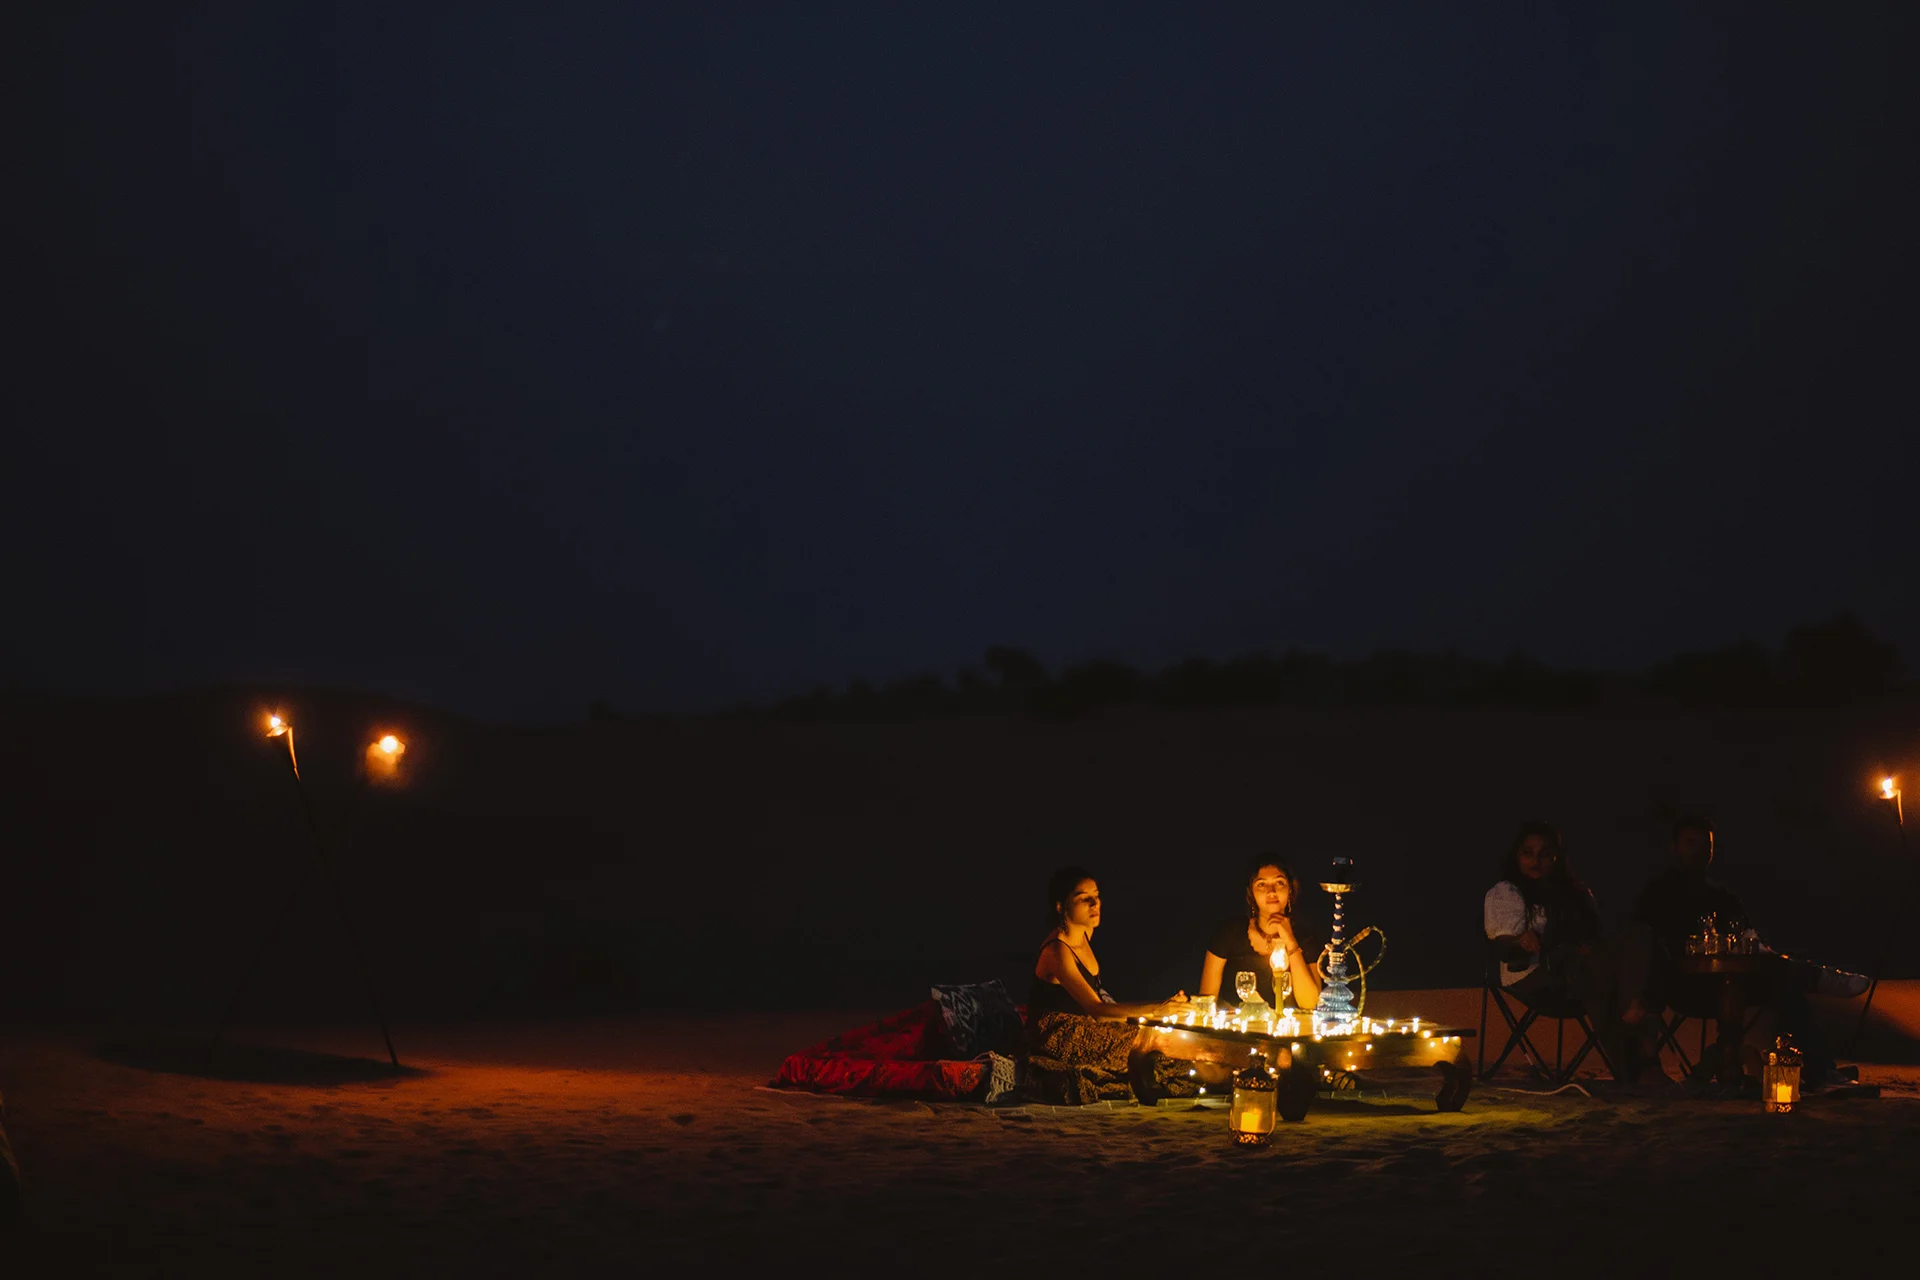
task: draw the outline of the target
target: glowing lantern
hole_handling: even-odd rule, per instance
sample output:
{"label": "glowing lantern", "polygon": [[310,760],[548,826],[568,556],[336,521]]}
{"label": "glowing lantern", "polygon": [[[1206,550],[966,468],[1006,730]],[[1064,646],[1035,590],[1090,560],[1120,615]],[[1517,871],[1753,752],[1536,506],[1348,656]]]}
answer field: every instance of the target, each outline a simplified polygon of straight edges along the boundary
{"label": "glowing lantern", "polygon": [[1275,1126],[1277,1093],[1275,1073],[1263,1062],[1257,1061],[1234,1073],[1229,1119],[1230,1127],[1238,1144],[1252,1146],[1266,1145]]}
{"label": "glowing lantern", "polygon": [[1776,1039],[1774,1048],[1768,1052],[1763,1072],[1763,1095],[1766,1113],[1789,1113],[1800,1099],[1800,1084],[1802,1065],[1802,1053],[1793,1044],[1790,1036],[1782,1035]]}

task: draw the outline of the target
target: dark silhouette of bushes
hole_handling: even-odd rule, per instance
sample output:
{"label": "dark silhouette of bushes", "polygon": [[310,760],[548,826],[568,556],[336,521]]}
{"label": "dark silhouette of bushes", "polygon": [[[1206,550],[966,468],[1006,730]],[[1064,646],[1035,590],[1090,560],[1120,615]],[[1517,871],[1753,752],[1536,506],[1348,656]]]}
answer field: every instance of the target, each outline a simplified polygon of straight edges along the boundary
{"label": "dark silhouette of bushes", "polygon": [[1720,648],[1683,653],[1648,670],[1642,686],[1649,694],[1688,705],[1730,707],[1842,705],[1888,694],[1896,688],[1900,660],[1894,647],[1874,637],[1856,617],[1842,611],[1828,620],[1791,629],[1779,656],[1750,641]]}
{"label": "dark silhouette of bushes", "polygon": [[1592,705],[1602,700],[1606,685],[1604,677],[1599,673],[1581,670],[1561,670],[1549,667],[1517,651],[1490,671],[1477,686],[1472,700],[1480,703],[1550,709],[1566,709]]}
{"label": "dark silhouette of bushes", "polygon": [[1026,651],[1008,647],[994,646],[988,648],[982,663],[996,678],[1003,688],[1025,690],[1042,685],[1048,679],[1044,665]]}
{"label": "dark silhouette of bushes", "polygon": [[1143,700],[1146,686],[1140,673],[1130,666],[1109,660],[1096,660],[1066,668],[1057,679],[1034,687],[1029,694],[1026,706],[1036,715],[1056,719],[1070,719],[1102,707],[1131,704]]}
{"label": "dark silhouette of bushes", "polygon": [[842,693],[824,686],[764,709],[744,708],[744,713],[799,720],[900,720],[944,715],[1023,712],[1046,719],[1069,720],[1110,708],[1146,703],[1174,709],[1261,706],[1490,706],[1561,710],[1590,706],[1638,690],[1641,694],[1690,706],[1721,707],[1839,704],[1888,694],[1897,688],[1898,654],[1850,614],[1791,629],[1778,656],[1753,641],[1679,654],[1634,679],[1552,667],[1519,651],[1493,663],[1449,651],[1435,654],[1390,650],[1346,662],[1310,651],[1253,652],[1223,661],[1195,656],[1151,674],[1110,658],[1070,664],[1054,675],[1030,652],[1009,646],[990,647],[978,667],[961,668],[952,684],[930,672],[877,687],[856,679]]}
{"label": "dark silhouette of bushes", "polygon": [[1715,649],[1685,652],[1648,670],[1642,686],[1652,695],[1690,705],[1721,706],[1756,705],[1776,699],[1777,683],[1771,659],[1763,647],[1750,641]]}
{"label": "dark silhouette of bushes", "polygon": [[1858,619],[1843,611],[1823,623],[1794,628],[1788,632],[1781,664],[1783,682],[1790,696],[1801,701],[1824,704],[1846,703],[1884,695],[1893,689],[1900,669],[1897,649],[1873,636]]}
{"label": "dark silhouette of bushes", "polygon": [[1172,707],[1218,707],[1283,704],[1304,705],[1330,705],[1341,701],[1341,674],[1337,664],[1325,655],[1289,650],[1277,657],[1256,651],[1219,664],[1207,658],[1191,658],[1164,671],[1153,682],[1153,695],[1160,704]]}

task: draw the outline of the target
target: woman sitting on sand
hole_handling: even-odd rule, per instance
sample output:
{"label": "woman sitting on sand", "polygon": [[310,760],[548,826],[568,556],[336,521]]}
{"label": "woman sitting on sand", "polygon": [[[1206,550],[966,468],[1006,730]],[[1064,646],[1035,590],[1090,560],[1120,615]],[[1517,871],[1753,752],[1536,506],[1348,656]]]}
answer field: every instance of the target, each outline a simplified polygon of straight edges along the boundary
{"label": "woman sitting on sand", "polygon": [[[1239,1004],[1236,980],[1241,973],[1251,973],[1260,998],[1277,1010],[1275,977],[1285,971],[1296,1006],[1307,1011],[1317,1006],[1322,978],[1317,966],[1321,948],[1301,943],[1291,919],[1299,882],[1288,865],[1276,856],[1262,855],[1247,867],[1243,882],[1247,915],[1224,923],[1209,942],[1198,991],[1227,1005]],[[1277,951],[1281,962],[1273,963]]]}
{"label": "woman sitting on sand", "polygon": [[1558,829],[1547,822],[1523,822],[1502,863],[1503,878],[1485,894],[1482,926],[1499,955],[1502,988],[1529,1005],[1577,1000],[1592,1021],[1608,1060],[1623,1078],[1633,1077],[1647,1052],[1643,1032],[1635,1029],[1646,1017],[1643,996],[1650,973],[1651,957],[1645,930],[1631,931],[1605,943],[1593,895],[1570,870]]}
{"label": "woman sitting on sand", "polygon": [[[1035,964],[1027,1012],[1029,1080],[1044,1102],[1078,1105],[1108,1098],[1125,1098],[1130,1094],[1129,1057],[1136,1031],[1125,1019],[1163,1013],[1167,1004],[1120,1004],[1105,990],[1102,968],[1092,948],[1092,933],[1101,924],[1101,899],[1096,879],[1083,868],[1067,867],[1055,872],[1048,887],[1050,929]],[[1189,1090],[1186,1064],[1156,1058],[1148,1068],[1157,1079],[1140,1081],[1140,1093],[1165,1095]],[[1186,1000],[1182,992],[1173,1001]]]}

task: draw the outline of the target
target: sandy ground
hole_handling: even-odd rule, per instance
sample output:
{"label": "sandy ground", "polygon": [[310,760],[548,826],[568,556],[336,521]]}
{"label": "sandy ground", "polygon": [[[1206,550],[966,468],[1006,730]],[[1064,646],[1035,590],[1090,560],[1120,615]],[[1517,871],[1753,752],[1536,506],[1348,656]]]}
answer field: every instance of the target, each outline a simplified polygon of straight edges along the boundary
{"label": "sandy ground", "polygon": [[[1518,1078],[1479,1090],[1461,1114],[1435,1114],[1427,1083],[1319,1107],[1260,1152],[1233,1148],[1220,1110],[1006,1108],[832,1099],[764,1089],[781,1055],[869,1015],[821,1013],[478,1027],[402,1034],[407,1076],[382,1075],[377,1036],[359,1029],[276,1038],[301,1052],[237,1050],[209,1075],[198,1042],[97,1033],[7,1033],[0,1041],[8,1126],[28,1179],[32,1227],[0,1260],[5,1276],[531,1274],[730,1273],[767,1267],[952,1274],[1005,1266],[1017,1274],[1073,1270],[1124,1274],[1260,1257],[1282,1266],[1339,1258],[1450,1275],[1552,1253],[1561,1273],[1588,1274],[1636,1263],[1659,1275],[1682,1265],[1803,1264],[1824,1275],[1864,1248],[1905,1248],[1904,1202],[1920,1176],[1920,1068],[1866,1065],[1879,1099],[1813,1099],[1791,1117],[1764,1115],[1757,1104],[1523,1093]],[[1441,1012],[1468,993],[1397,993],[1393,1002]],[[1920,999],[1896,992],[1894,1018]]]}

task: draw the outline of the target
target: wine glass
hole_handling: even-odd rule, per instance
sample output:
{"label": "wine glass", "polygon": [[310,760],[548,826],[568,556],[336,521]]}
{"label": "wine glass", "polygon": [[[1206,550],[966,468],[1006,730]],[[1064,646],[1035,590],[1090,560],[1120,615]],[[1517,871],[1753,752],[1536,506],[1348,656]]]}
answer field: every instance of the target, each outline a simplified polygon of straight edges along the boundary
{"label": "wine glass", "polygon": [[1235,976],[1235,990],[1242,1004],[1246,1004],[1258,998],[1257,974],[1250,971],[1238,971]]}

